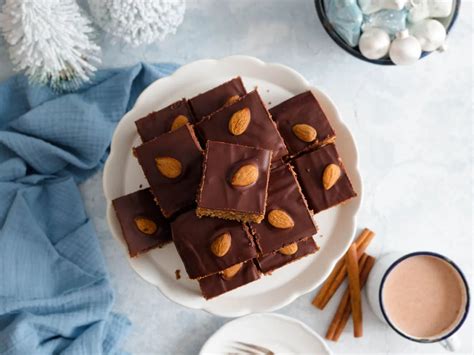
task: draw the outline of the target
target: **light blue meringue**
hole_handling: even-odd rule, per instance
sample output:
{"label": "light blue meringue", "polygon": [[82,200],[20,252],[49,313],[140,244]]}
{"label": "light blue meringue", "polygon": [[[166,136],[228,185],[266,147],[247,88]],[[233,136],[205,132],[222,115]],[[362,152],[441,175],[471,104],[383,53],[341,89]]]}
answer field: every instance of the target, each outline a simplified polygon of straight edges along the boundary
{"label": "light blue meringue", "polygon": [[368,15],[364,15],[364,18],[362,26],[362,30],[365,31],[371,28],[378,28],[382,29],[388,33],[392,38],[399,32],[407,28],[407,15],[408,11],[407,9],[399,10],[389,10],[381,10],[372,14]]}
{"label": "light blue meringue", "polygon": [[357,46],[359,41],[363,16],[362,12],[357,3],[357,0],[324,0],[325,10],[330,23],[341,38],[352,47]]}

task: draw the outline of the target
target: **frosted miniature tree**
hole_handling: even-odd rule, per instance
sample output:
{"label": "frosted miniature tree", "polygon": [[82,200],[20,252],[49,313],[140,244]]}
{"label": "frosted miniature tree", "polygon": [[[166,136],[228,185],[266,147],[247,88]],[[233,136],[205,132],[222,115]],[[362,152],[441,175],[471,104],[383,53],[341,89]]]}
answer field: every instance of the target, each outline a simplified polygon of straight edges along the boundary
{"label": "frosted miniature tree", "polygon": [[16,70],[24,72],[32,82],[51,86],[54,90],[73,90],[78,88],[84,83],[88,81],[95,70],[95,65],[99,63],[100,48],[90,39],[93,29],[90,22],[74,0],[6,0],[0,11],[0,29],[6,41],[11,60]]}
{"label": "frosted miniature tree", "polygon": [[143,44],[149,44],[158,40],[162,40],[169,34],[174,34],[179,25],[182,23],[185,11],[185,0],[88,0],[90,10],[98,25],[106,32],[117,39],[121,40],[130,45],[135,46]]}

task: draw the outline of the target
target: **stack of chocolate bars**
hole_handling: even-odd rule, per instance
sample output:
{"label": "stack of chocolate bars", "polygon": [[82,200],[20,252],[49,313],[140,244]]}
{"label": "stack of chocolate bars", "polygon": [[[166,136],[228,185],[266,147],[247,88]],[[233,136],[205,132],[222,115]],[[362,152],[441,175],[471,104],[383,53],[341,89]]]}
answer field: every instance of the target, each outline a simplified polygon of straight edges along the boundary
{"label": "stack of chocolate bars", "polygon": [[133,149],[150,187],[116,199],[113,202],[131,258],[173,241],[190,278],[198,281],[204,297],[209,299],[256,280],[278,268],[317,251],[318,247],[312,237],[318,232],[312,215],[356,196],[335,146],[335,133],[314,95],[308,91],[291,98],[268,111],[257,90],[247,92],[239,77],[188,100],[184,99],[135,121],[143,144]]}

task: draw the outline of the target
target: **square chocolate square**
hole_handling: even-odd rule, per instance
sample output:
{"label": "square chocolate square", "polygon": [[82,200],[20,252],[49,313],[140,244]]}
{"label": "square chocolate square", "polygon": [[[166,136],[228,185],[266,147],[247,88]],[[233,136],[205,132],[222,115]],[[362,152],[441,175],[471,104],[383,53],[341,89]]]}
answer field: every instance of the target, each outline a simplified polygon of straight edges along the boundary
{"label": "square chocolate square", "polygon": [[163,134],[177,129],[186,124],[195,122],[191,109],[186,99],[182,99],[160,110],[151,113],[135,122],[139,135],[144,143]]}
{"label": "square chocolate square", "polygon": [[188,124],[172,132],[166,133],[139,146],[134,149],[135,154],[141,166],[155,198],[165,217],[170,217],[175,213],[193,205],[194,206],[196,194],[201,178],[203,154],[191,126]]}
{"label": "square chocolate square", "polygon": [[297,158],[293,161],[298,177],[310,208],[316,213],[322,211],[339,204],[351,198],[357,196],[348,177],[341,159],[334,144],[330,144],[313,151],[309,152]]}
{"label": "square chocolate square", "polygon": [[288,153],[285,144],[259,95],[257,91],[252,91],[233,104],[226,107],[206,117],[195,126],[199,136],[205,141],[211,140],[256,147],[273,151],[273,162],[281,161],[281,158]]}
{"label": "square chocolate square", "polygon": [[260,273],[252,260],[245,262],[231,267],[225,271],[198,280],[203,295],[206,299],[210,299],[254,281],[260,279]]}
{"label": "square chocolate square", "polygon": [[172,241],[169,222],[163,216],[155,202],[150,189],[145,189],[117,198],[112,201],[122,232],[125,241],[131,258],[155,248],[160,247]]}
{"label": "square chocolate square", "polygon": [[284,246],[312,236],[317,233],[317,229],[310,213],[303,195],[292,168],[287,164],[271,170],[268,191],[268,196],[265,219],[259,224],[251,223],[250,227],[259,249],[262,254],[267,254],[276,250]]}
{"label": "square chocolate square", "polygon": [[195,115],[197,121],[230,103],[235,101],[246,94],[246,90],[240,77],[237,77],[216,87],[192,98],[189,101]]}
{"label": "square chocolate square", "polygon": [[269,110],[288,148],[290,154],[294,155],[315,146],[323,145],[335,141],[335,133],[317,100],[310,90],[290,98]]}
{"label": "square chocolate square", "polygon": [[268,150],[208,140],[205,155],[202,180],[197,199],[197,208],[196,212],[198,216],[208,216],[245,222],[253,221],[258,223],[263,219],[265,212],[270,165],[272,152]]}
{"label": "square chocolate square", "polygon": [[312,237],[310,237],[298,242],[296,242],[281,248],[277,251],[271,253],[258,258],[257,261],[259,268],[263,273],[267,274],[281,267],[304,257],[311,254],[315,253],[319,248],[316,243]]}
{"label": "square chocolate square", "polygon": [[195,211],[189,211],[178,216],[171,224],[173,240],[187,272],[191,279],[202,278],[224,270],[233,265],[255,258],[257,254],[256,248],[251,235],[246,225],[238,222],[206,217],[200,218],[196,216]]}

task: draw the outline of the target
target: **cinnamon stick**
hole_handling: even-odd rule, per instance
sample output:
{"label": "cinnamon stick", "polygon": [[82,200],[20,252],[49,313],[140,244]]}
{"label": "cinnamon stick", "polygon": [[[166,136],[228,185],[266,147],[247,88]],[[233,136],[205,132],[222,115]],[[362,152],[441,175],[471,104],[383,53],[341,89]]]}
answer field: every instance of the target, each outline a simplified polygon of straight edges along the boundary
{"label": "cinnamon stick", "polygon": [[363,335],[363,331],[361,301],[361,297],[359,277],[358,257],[357,252],[357,248],[355,244],[352,244],[346,254],[346,261],[349,284],[349,288],[351,309],[353,322],[354,333],[354,337],[360,337]]}
{"label": "cinnamon stick", "polygon": [[[337,323],[337,327],[333,335],[331,340],[338,341],[350,317],[351,313],[351,307],[349,297],[348,298],[343,308],[344,308],[342,315]],[[368,256],[363,268],[360,272],[360,286],[362,290],[366,283],[369,275],[373,267],[375,262],[375,258],[371,256]],[[349,290],[347,288],[346,292],[349,296]]]}
{"label": "cinnamon stick", "polygon": [[[332,341],[343,319],[347,308],[350,312],[350,297],[349,288],[347,288],[344,293],[339,305],[334,316],[332,320],[325,336],[328,339]],[[362,272],[364,270],[366,261],[367,261],[368,255],[364,253],[359,260],[359,270],[361,270],[360,276]]]}
{"label": "cinnamon stick", "polygon": [[[340,286],[344,280],[347,274],[347,266],[346,268],[344,257],[336,263],[336,265],[313,300],[312,303],[314,306],[322,310],[327,304]],[[371,230],[365,228],[358,237],[354,243],[357,247],[359,259],[365,251],[375,235]]]}

